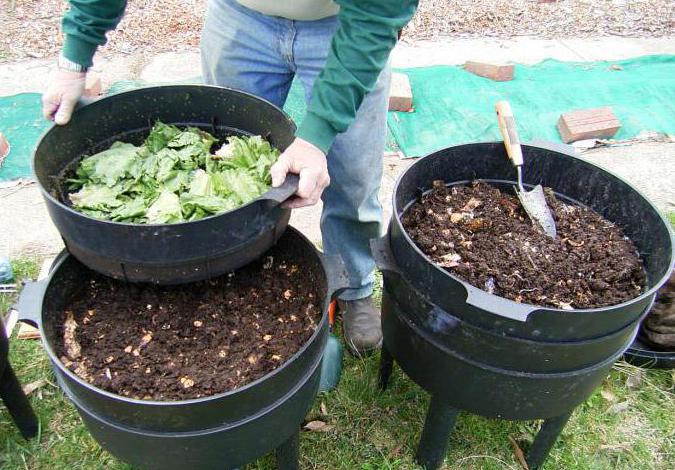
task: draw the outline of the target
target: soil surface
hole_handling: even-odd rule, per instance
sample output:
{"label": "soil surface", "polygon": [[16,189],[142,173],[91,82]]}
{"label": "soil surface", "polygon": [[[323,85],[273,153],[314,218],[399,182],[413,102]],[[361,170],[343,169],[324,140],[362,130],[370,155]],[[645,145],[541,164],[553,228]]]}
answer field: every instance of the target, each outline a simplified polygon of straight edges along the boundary
{"label": "soil surface", "polygon": [[321,304],[316,281],[299,260],[271,251],[269,256],[234,273],[210,280],[183,286],[160,286],[128,284],[100,276],[93,278],[63,314],[63,343],[57,352],[65,365],[79,376],[95,386],[113,393],[138,399],[177,400],[202,397],[236,389],[265,375],[282,365],[309,340],[321,318]]}
{"label": "soil surface", "polygon": [[635,246],[624,235],[621,229],[590,209],[559,202],[550,190],[546,190],[547,201],[556,222],[558,237],[553,241],[531,223],[515,194],[503,192],[483,182],[475,182],[470,186],[447,186],[441,181],[435,181],[433,189],[410,207],[403,216],[403,225],[418,247],[438,265],[471,284],[490,293],[522,303],[568,309],[593,308],[617,304],[638,296],[644,290],[645,274]]}

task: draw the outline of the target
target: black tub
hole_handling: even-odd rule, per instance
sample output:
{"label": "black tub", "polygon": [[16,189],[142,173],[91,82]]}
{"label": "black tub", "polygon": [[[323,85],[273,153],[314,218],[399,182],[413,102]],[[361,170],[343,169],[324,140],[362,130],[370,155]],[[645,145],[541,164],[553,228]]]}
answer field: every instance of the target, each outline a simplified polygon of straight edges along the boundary
{"label": "black tub", "polygon": [[130,399],[100,390],[82,380],[62,365],[54,351],[55,335],[54,315],[61,315],[65,306],[92,272],[73,257],[66,254],[57,261],[50,276],[44,282],[26,286],[22,294],[21,319],[39,325],[45,349],[50,358],[59,384],[75,405],[89,431],[100,444],[118,458],[143,469],[221,469],[235,468],[252,461],[274,449],[278,449],[279,467],[287,469],[296,468],[299,427],[311,405],[318,390],[322,357],[328,333],[327,314],[329,300],[340,289],[347,286],[342,264],[336,259],[320,255],[309,241],[290,227],[272,250],[295,254],[300,257],[325,297],[323,315],[316,331],[304,347],[283,365],[268,375],[237,390],[205,398],[164,402]]}
{"label": "black tub", "polygon": [[160,284],[180,284],[206,279],[238,268],[255,259],[272,246],[285,230],[290,216],[290,210],[280,208],[280,203],[290,197],[297,189],[297,176],[290,176],[282,187],[273,189],[256,200],[233,211],[196,221],[176,224],[146,225],[101,221],[77,212],[64,203],[58,177],[82,157],[106,149],[117,139],[140,145],[157,120],[176,125],[198,127],[213,134],[221,141],[229,135],[261,135],[277,148],[283,151],[294,139],[295,125],[284,112],[267,101],[236,90],[202,85],[175,85],[139,89],[107,97],[87,105],[75,112],[70,123],[65,126],[53,126],[41,139],[35,151],[33,162],[34,172],[52,220],[59,231],[69,252],[88,267],[113,278],[135,282],[152,282]]}
{"label": "black tub", "polygon": [[382,323],[384,336],[381,377],[382,385],[386,386],[393,359],[416,382],[432,394],[432,403],[418,453],[418,460],[430,469],[438,467],[445,453],[445,445],[458,409],[486,416],[521,420],[543,418],[547,421],[529,456],[531,468],[540,465],[572,410],[588,397],[635,338],[640,321],[652,305],[656,291],[667,279],[673,265],[673,245],[669,226],[654,207],[639,193],[622,180],[599,168],[572,156],[545,148],[524,146],[526,182],[552,187],[559,197],[588,206],[622,227],[638,248],[647,272],[647,289],[639,297],[615,306],[582,310],[565,310],[521,304],[483,292],[433,264],[414,244],[402,227],[401,215],[422,194],[431,189],[433,180],[443,179],[449,184],[464,184],[479,178],[506,189],[513,186],[515,172],[501,143],[485,143],[448,148],[421,159],[404,172],[393,191],[394,211],[387,236],[373,243],[373,252],[384,275]]}

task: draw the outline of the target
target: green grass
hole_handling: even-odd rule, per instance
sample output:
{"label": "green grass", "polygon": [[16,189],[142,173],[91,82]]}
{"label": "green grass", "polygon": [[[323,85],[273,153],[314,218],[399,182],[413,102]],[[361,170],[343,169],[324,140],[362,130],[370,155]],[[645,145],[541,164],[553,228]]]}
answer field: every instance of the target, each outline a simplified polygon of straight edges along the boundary
{"label": "green grass", "polygon": [[675,230],[675,212],[669,212],[667,215],[667,217],[671,224],[671,225]]}
{"label": "green grass", "polygon": [[[329,433],[303,432],[301,443],[302,469],[410,470],[418,468],[412,460],[428,403],[429,396],[395,367],[390,388],[383,394],[376,389],[378,355],[365,359],[345,357],[342,381],[337,390],[319,395],[307,419],[322,419],[335,427]],[[675,371],[644,371],[620,362],[601,386],[574,414],[550,456],[544,469],[675,469]],[[10,421],[7,412],[0,406],[0,470],[131,469],[100,448],[87,432],[73,407],[56,387],[49,363],[38,342],[12,339],[10,358],[23,384],[44,378],[50,382],[30,397],[41,423],[40,437],[29,442],[22,440]],[[506,422],[462,414],[450,442],[444,469],[520,469],[509,441],[509,435],[526,447],[537,430],[538,422]],[[20,276],[35,277],[38,265],[33,261],[23,261],[15,265]],[[273,460],[268,456],[251,465],[247,469],[270,470],[274,468]],[[627,410],[614,414],[608,412],[611,406],[625,401],[629,404]],[[0,310],[9,307],[12,299],[0,297]],[[642,377],[631,389],[626,383],[628,378]],[[325,404],[327,416],[321,415],[321,403]]]}

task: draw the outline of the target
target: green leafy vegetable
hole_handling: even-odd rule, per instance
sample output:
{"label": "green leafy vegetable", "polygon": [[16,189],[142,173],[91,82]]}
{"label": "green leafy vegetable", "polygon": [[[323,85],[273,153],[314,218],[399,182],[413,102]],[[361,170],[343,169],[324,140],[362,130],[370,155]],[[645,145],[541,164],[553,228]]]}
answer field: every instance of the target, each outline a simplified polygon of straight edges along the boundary
{"label": "green leafy vegetable", "polygon": [[270,169],[280,153],[259,136],[227,138],[227,143],[214,155],[210,151],[216,140],[213,136],[196,128],[179,129],[175,126],[157,122],[143,144],[139,146],[117,141],[107,150],[85,158],[80,162],[73,178],[68,180],[70,192],[69,199],[75,209],[96,218],[120,222],[157,224],[190,221],[232,210],[255,199],[269,189],[271,181]]}

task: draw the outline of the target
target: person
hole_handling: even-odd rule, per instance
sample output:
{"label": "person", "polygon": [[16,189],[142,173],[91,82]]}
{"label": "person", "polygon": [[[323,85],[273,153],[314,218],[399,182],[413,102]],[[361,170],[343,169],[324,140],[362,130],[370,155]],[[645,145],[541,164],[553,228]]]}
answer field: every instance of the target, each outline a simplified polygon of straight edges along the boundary
{"label": "person", "polygon": [[[315,205],[321,197],[324,204],[321,220],[323,247],[326,254],[341,254],[351,279],[351,288],[340,295],[338,306],[342,316],[345,341],[352,353],[362,355],[378,348],[382,341],[379,310],[372,301],[375,266],[369,248],[369,240],[381,236],[382,210],[378,197],[382,174],[390,75],[388,59],[402,29],[412,17],[418,0],[298,0],[281,2],[260,0],[210,0],[201,39],[202,72],[205,83],[239,89],[263,98],[282,107],[295,76],[301,82],[308,105],[307,113],[298,127],[294,139],[272,168],[272,185],[279,186],[289,172],[300,174],[297,196],[286,204],[291,208]],[[70,8],[63,17],[64,43],[56,72],[43,95],[43,114],[58,125],[66,124],[84,90],[86,72],[98,47],[106,42],[106,32],[115,28],[123,14],[127,0],[70,0]]]}

